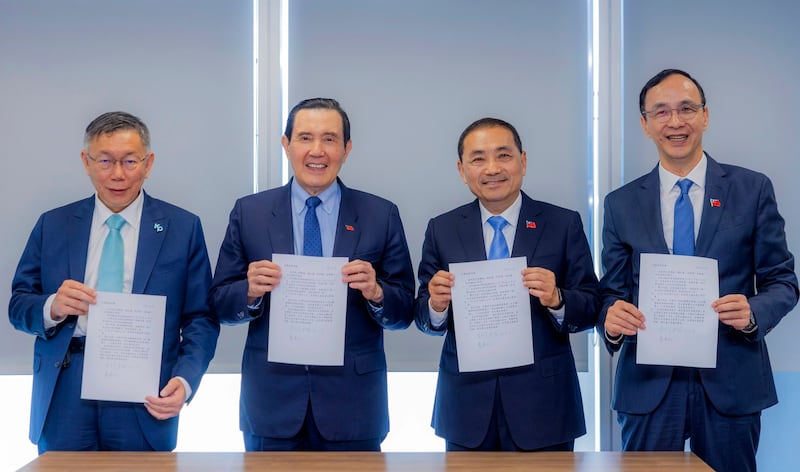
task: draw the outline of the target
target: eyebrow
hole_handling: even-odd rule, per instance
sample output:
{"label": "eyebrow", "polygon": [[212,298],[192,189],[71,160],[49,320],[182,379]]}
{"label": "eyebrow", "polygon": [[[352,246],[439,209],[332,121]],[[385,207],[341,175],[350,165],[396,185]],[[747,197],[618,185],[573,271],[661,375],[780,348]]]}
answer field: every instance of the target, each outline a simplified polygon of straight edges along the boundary
{"label": "eyebrow", "polygon": [[[99,151],[93,156],[92,157],[102,156],[103,157],[111,158],[115,157],[113,154],[107,151]],[[124,158],[129,157],[138,157],[137,153],[134,151],[130,151],[121,156]],[[87,154],[89,154],[88,151],[87,149]],[[147,154],[147,152],[144,153]]]}
{"label": "eyebrow", "polygon": [[[316,134],[315,133],[311,131],[307,131],[299,130],[293,133],[298,137],[303,136],[313,136]],[[322,136],[325,137],[330,136],[338,138],[341,136],[338,132],[330,131],[324,131],[326,132],[322,132]]]}
{"label": "eyebrow", "polygon": [[495,148],[487,150],[481,149],[477,149],[470,152],[466,155],[469,157],[481,156],[490,153],[494,154],[495,153],[508,152],[508,153],[512,152],[512,147],[507,145],[502,145],[504,146],[499,146]]}
{"label": "eyebrow", "polygon": [[[701,104],[703,100],[699,101],[695,101],[690,99],[686,99],[679,102],[678,105],[683,105],[690,104],[694,105]],[[671,106],[666,102],[656,102],[651,109],[666,107]]]}

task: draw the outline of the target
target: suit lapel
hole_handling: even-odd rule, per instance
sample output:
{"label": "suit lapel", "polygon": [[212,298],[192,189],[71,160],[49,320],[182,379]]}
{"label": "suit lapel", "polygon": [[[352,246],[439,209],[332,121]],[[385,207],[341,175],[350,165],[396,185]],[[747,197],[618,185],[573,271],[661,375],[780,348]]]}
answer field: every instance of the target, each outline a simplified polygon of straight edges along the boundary
{"label": "suit lapel", "polygon": [[[695,255],[700,255],[707,254],[714,237],[717,228],[721,220],[723,209],[722,203],[728,202],[727,195],[729,190],[729,186],[725,179],[725,172],[720,165],[709,156],[707,156],[706,187],[703,202],[702,213],[700,226],[696,243]],[[718,202],[718,207],[711,204],[712,200]]]}
{"label": "suit lapel", "polygon": [[[643,223],[641,226],[644,230],[650,243],[650,247],[657,248],[660,253],[668,254],[669,252],[664,235],[661,212],[660,193],[660,183],[657,165],[646,177],[637,191],[636,199],[639,210],[639,217]],[[635,215],[621,215],[624,217],[635,217]]]}
{"label": "suit lapel", "polygon": [[345,186],[341,181],[337,179],[341,190],[341,198],[339,211],[335,233],[333,256],[338,257],[346,257],[350,258],[354,253],[358,243],[362,229],[359,223],[359,216],[353,196],[352,191]]}
{"label": "suit lapel", "polygon": [[169,218],[164,215],[158,203],[145,193],[140,224],[137,254],[134,270],[132,293],[143,293],[151,275],[165,237],[169,230]]}
{"label": "suit lapel", "polygon": [[532,256],[537,246],[542,234],[546,230],[547,222],[539,217],[542,210],[538,206],[534,201],[523,192],[520,212],[517,224],[511,257],[516,257],[520,256],[527,257]]}
{"label": "suit lapel", "polygon": [[273,207],[265,209],[264,221],[269,222],[267,228],[273,253],[284,254],[294,254],[294,244],[291,193],[291,181],[283,187],[279,198],[275,201]]}
{"label": "suit lapel", "polygon": [[71,223],[66,229],[69,248],[69,277],[74,280],[79,281],[84,281],[85,277],[87,253],[90,236],[92,219],[94,208],[94,196],[82,201],[73,215]]}
{"label": "suit lapel", "polygon": [[483,235],[483,230],[478,200],[475,200],[473,203],[465,207],[460,219],[457,224],[456,234],[464,250],[466,261],[478,261],[487,259],[486,250]]}

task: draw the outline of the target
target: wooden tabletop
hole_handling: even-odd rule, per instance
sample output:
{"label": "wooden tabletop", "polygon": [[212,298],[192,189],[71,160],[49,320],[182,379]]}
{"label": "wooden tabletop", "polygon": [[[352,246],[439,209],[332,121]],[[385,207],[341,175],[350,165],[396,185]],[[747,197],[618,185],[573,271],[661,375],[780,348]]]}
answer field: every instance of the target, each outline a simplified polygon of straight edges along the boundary
{"label": "wooden tabletop", "polygon": [[553,452],[531,453],[483,452],[422,453],[326,452],[189,453],[141,452],[47,452],[19,470],[28,472],[103,471],[156,471],[163,470],[178,471],[246,471],[267,470],[275,472],[323,471],[330,472],[378,471],[395,472],[427,472],[452,471],[467,472],[490,471],[526,471],[534,468],[538,471],[568,471],[591,472],[626,471],[640,472],[711,471],[709,467],[694,454],[681,452]]}

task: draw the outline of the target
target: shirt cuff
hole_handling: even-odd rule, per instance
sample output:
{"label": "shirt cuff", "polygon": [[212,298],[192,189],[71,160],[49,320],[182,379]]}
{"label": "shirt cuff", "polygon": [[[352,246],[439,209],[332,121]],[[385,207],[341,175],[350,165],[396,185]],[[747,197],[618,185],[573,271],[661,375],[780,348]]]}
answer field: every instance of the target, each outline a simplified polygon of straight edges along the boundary
{"label": "shirt cuff", "polygon": [[383,310],[383,306],[382,304],[379,306],[375,304],[371,301],[367,299],[367,304],[369,308],[373,315],[377,317],[382,315]]}
{"label": "shirt cuff", "polygon": [[623,334],[619,334],[619,335],[615,337],[611,337],[604,329],[604,335],[607,341],[610,343],[615,345],[620,344],[624,336]]}
{"label": "shirt cuff", "polygon": [[563,323],[563,321],[565,317],[565,308],[563,305],[558,309],[554,309],[547,307],[554,319],[558,324],[560,327]]}
{"label": "shirt cuff", "polygon": [[262,297],[258,297],[254,303],[252,304],[248,304],[247,307],[249,311],[259,310],[263,301],[263,295]]}
{"label": "shirt cuff", "polygon": [[176,376],[177,379],[181,381],[184,387],[186,393],[184,403],[188,402],[188,399],[191,397],[192,393],[192,389],[189,384],[184,378],[180,376]]}
{"label": "shirt cuff", "polygon": [[52,306],[55,296],[55,294],[51,294],[46,300],[43,309],[43,319],[44,327],[45,331],[46,331],[55,327],[66,319],[66,316],[62,319],[58,321],[53,320],[50,315]]}
{"label": "shirt cuff", "polygon": [[444,325],[447,319],[448,313],[447,307],[441,312],[435,311],[432,306],[431,307],[430,298],[428,303],[429,307],[429,314],[431,326],[436,329],[437,329]]}

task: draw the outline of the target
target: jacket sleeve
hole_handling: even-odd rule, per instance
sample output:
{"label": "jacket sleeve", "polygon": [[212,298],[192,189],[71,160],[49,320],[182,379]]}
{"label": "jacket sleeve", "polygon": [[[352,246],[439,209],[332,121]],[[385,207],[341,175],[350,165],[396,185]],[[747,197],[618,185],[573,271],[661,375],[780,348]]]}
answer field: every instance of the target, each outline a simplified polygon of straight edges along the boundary
{"label": "jacket sleeve", "polygon": [[[447,331],[447,321],[437,328],[432,325],[430,317],[428,284],[437,271],[447,269],[439,254],[436,237],[435,220],[431,219],[428,224],[426,231],[418,273],[419,285],[418,294],[414,303],[414,318],[417,328],[424,333],[435,336],[443,336]],[[448,307],[448,317],[452,317],[452,307]]]}

